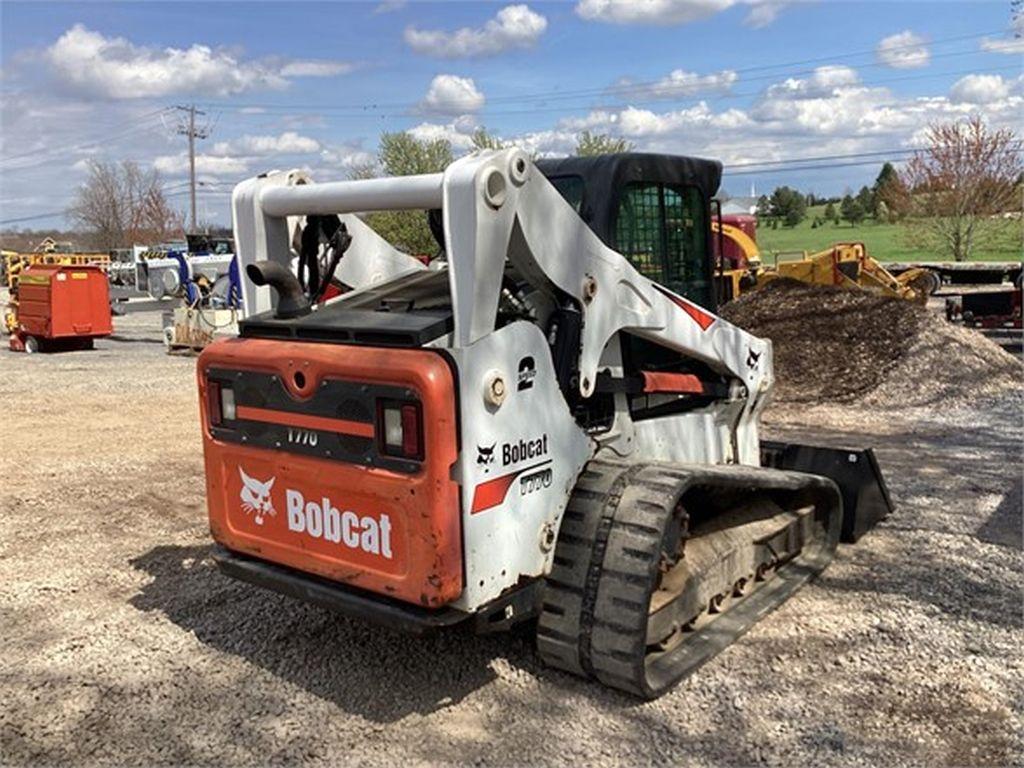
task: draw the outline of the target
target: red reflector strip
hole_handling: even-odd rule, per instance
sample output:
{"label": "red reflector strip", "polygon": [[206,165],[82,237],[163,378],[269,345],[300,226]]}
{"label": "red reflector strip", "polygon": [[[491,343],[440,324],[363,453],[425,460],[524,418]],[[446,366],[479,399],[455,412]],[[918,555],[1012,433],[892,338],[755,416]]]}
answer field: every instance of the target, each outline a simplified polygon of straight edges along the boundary
{"label": "red reflector strip", "polygon": [[402,444],[402,454],[409,458],[416,458],[420,453],[420,423],[418,406],[411,404],[401,406]]}
{"label": "red reflector strip", "polygon": [[512,483],[520,473],[519,471],[499,477],[476,486],[471,507],[471,514],[475,514],[500,505],[503,501]]}
{"label": "red reflector strip", "polygon": [[671,293],[660,286],[656,285],[654,286],[671,301],[684,311],[698,324],[702,331],[706,330],[714,323],[717,317],[701,309],[696,305],[686,300]]}
{"label": "red reflector strip", "polygon": [[370,423],[358,422],[348,420],[318,416],[239,405],[236,409],[237,419],[263,422],[268,423],[337,433],[368,438],[372,438],[375,433],[374,425]]}
{"label": "red reflector strip", "polygon": [[220,426],[222,422],[221,397],[221,386],[219,382],[213,381],[207,381],[207,393],[209,417],[210,423],[215,426]]}
{"label": "red reflector strip", "polygon": [[511,485],[520,474],[549,465],[551,461],[545,461],[538,464],[523,468],[480,484],[475,487],[470,513],[474,514],[488,510],[503,503]]}
{"label": "red reflector strip", "polygon": [[642,371],[644,383],[643,392],[648,393],[668,393],[705,394],[704,384],[696,375],[670,372],[652,372]]}

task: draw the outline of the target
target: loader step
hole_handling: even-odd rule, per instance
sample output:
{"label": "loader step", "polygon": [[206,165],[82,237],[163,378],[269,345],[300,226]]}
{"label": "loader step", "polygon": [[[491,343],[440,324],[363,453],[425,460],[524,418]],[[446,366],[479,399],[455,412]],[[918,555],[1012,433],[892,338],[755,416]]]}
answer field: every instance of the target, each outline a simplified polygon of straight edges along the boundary
{"label": "loader step", "polygon": [[828,565],[838,540],[842,503],[836,486],[827,478],[779,470],[733,466],[710,467],[592,461],[573,494],[562,526],[537,628],[538,650],[547,664],[645,698],[656,697],[726,647]]}

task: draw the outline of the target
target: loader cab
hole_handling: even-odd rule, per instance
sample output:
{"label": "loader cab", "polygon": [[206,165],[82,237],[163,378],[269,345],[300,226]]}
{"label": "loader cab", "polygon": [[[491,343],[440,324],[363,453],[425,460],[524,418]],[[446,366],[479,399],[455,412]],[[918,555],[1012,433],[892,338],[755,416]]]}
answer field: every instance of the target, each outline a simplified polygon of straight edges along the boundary
{"label": "loader cab", "polygon": [[650,279],[712,311],[716,309],[710,204],[720,184],[722,165],[715,161],[678,156],[643,153],[623,153],[611,155],[539,160],[537,166],[605,244],[626,256],[637,270]]}

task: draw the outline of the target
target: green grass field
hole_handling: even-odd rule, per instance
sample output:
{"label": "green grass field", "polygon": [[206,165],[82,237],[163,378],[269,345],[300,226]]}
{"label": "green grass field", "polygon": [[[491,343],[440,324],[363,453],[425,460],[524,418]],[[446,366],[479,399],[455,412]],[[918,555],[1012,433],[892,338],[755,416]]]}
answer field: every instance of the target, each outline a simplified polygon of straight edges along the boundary
{"label": "green grass field", "polygon": [[[757,240],[764,256],[770,262],[773,252],[779,253],[806,250],[812,252],[822,250],[837,242],[864,242],[870,256],[883,261],[952,261],[948,255],[916,247],[909,240],[904,226],[897,224],[880,224],[869,218],[855,228],[842,221],[838,226],[828,223],[812,228],[814,217],[823,218],[824,206],[815,206],[808,209],[807,218],[794,228],[758,226]],[[1022,259],[1024,226],[1021,221],[1002,221],[998,237],[990,247],[976,253],[971,260],[986,261],[1018,261]]]}

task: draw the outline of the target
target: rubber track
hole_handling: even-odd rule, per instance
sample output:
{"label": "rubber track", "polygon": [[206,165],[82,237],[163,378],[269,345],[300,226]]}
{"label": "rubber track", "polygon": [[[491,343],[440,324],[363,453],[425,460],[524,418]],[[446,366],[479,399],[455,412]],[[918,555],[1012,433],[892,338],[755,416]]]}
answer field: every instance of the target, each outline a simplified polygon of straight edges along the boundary
{"label": "rubber track", "polygon": [[646,697],[652,693],[645,679],[646,633],[651,592],[657,580],[664,530],[675,506],[679,483],[664,467],[594,461],[589,464],[569,502],[556,547],[556,562],[550,574],[537,630],[538,651],[546,664],[586,677],[593,677],[610,686]]}

